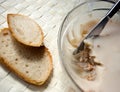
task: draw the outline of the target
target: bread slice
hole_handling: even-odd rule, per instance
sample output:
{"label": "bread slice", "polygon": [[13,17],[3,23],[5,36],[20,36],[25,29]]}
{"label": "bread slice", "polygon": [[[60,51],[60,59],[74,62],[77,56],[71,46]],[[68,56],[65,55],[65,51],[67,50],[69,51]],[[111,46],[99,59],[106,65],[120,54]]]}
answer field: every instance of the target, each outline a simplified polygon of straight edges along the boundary
{"label": "bread slice", "polygon": [[42,30],[38,24],[36,22],[29,18],[29,17],[18,14],[8,14],[7,17],[8,26],[11,31],[13,36],[20,42],[26,45],[37,47],[41,46],[41,45],[43,41],[43,34]]}
{"label": "bread slice", "polygon": [[20,43],[12,36],[10,31],[8,30],[10,29],[3,29],[1,33],[0,34],[0,57],[2,58],[2,62],[1,63],[6,66],[12,71],[24,80],[29,83],[37,85],[41,85],[47,80],[49,76],[52,71],[52,58],[49,51],[48,50],[45,46],[37,47],[33,47],[24,45]]}

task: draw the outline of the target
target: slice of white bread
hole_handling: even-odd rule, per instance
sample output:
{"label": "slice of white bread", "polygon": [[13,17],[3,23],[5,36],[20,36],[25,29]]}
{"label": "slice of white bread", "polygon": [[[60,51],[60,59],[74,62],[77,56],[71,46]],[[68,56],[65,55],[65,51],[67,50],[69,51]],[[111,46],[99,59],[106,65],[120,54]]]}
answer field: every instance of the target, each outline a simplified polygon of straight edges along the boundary
{"label": "slice of white bread", "polygon": [[1,63],[6,66],[12,71],[24,80],[29,83],[37,85],[41,85],[47,80],[50,75],[50,74],[52,71],[52,58],[49,51],[48,50],[45,46],[37,47],[26,46],[26,45],[20,43],[12,36],[10,30],[6,28],[7,29],[3,29],[0,33],[0,57],[2,60],[2,62]]}
{"label": "slice of white bread", "polygon": [[18,14],[8,14],[7,17],[8,26],[10,30],[11,31],[13,36],[20,42],[26,45],[37,47],[41,46],[41,45],[43,41],[43,34],[42,30],[38,24],[33,20],[26,16],[25,16]]}

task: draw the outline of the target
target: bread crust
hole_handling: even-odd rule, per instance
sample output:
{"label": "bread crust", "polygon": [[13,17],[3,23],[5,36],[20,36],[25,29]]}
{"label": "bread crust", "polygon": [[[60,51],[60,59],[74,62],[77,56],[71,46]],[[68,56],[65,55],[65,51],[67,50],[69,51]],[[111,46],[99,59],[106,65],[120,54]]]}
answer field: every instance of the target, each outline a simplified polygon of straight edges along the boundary
{"label": "bread crust", "polygon": [[20,72],[13,66],[8,63],[7,60],[5,60],[2,56],[1,59],[0,57],[1,61],[0,63],[7,67],[10,71],[14,72],[14,73],[25,81],[34,85],[39,85],[37,86],[44,84],[49,77],[52,71],[53,64],[52,63],[52,58],[50,54],[46,48],[47,54],[48,52],[49,57],[50,61],[49,59],[51,67],[50,68],[49,72],[46,74],[48,74],[45,78],[45,80],[38,81],[30,79],[26,76]]}
{"label": "bread crust", "polygon": [[[40,47],[42,44],[44,39],[44,35],[42,29],[35,21],[28,17],[20,14],[8,14],[7,16],[7,20],[8,26],[12,34],[12,36],[15,36],[13,37],[21,43],[25,45],[36,47]],[[41,37],[41,41],[39,43],[35,44],[30,43],[26,43],[21,39],[20,39],[14,34],[14,30],[13,29],[10,25],[10,21],[9,20],[10,16],[19,16],[28,18],[36,24],[39,29]]]}
{"label": "bread crust", "polygon": [[[47,76],[44,77],[44,80],[41,80],[39,81],[28,78],[28,76],[27,76],[22,73],[16,68],[8,62],[9,61],[4,58],[5,57],[0,56],[1,62],[0,63],[7,67],[9,70],[13,72],[18,76],[25,81],[34,85],[39,85],[37,86],[44,84],[51,74],[52,73],[53,65],[52,61],[52,57],[48,49],[48,47],[47,49],[44,45],[45,51],[44,53],[47,53],[47,57],[49,57],[50,67],[49,72],[48,70]],[[8,31],[9,29],[8,28],[4,28],[4,29],[1,30],[3,31]],[[1,32],[0,31],[0,33],[1,33]]]}

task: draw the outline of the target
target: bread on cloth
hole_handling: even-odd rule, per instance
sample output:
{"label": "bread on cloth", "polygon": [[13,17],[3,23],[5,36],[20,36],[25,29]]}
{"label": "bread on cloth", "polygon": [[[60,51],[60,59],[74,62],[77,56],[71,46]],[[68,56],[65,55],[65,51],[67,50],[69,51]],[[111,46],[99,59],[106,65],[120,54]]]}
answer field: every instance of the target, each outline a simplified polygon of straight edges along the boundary
{"label": "bread on cloth", "polygon": [[3,29],[2,30],[0,33],[0,57],[2,60],[2,62],[1,63],[5,65],[7,67],[17,75],[24,80],[29,83],[37,85],[41,85],[47,80],[50,75],[52,71],[52,58],[49,51],[48,50],[45,46],[37,47],[28,46],[21,43],[14,38],[14,36],[12,36],[11,31],[7,28]]}
{"label": "bread on cloth", "polygon": [[15,38],[16,39],[20,42],[26,45],[32,46],[34,47],[38,47],[42,45],[43,39],[43,33],[41,27],[33,20],[27,16],[22,15],[18,14],[8,14],[7,17],[8,26],[12,34]]}

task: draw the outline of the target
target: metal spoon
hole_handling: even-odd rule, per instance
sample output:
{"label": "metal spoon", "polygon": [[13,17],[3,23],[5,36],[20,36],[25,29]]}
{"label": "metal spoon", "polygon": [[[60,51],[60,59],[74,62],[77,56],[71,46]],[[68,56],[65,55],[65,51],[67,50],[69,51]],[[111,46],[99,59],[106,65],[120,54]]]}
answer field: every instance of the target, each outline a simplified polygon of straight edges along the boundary
{"label": "metal spoon", "polygon": [[84,40],[91,37],[95,37],[99,36],[103,29],[110,19],[111,17],[112,19],[112,17],[120,8],[120,0],[118,0],[108,12],[105,17],[103,17],[99,23],[89,32],[87,36],[83,39],[79,45],[73,53],[73,55],[75,55],[80,52],[80,51],[84,49]]}

